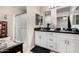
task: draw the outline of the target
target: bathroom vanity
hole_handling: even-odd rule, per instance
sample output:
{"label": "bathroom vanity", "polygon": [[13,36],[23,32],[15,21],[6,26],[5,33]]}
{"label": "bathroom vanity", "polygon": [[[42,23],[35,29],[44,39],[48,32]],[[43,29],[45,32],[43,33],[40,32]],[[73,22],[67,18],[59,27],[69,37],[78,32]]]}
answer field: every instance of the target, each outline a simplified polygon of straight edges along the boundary
{"label": "bathroom vanity", "polygon": [[65,53],[79,53],[79,32],[65,31],[56,31],[48,30],[50,31],[46,30],[41,30],[35,29],[35,45],[39,45],[38,46],[46,48],[56,52]]}

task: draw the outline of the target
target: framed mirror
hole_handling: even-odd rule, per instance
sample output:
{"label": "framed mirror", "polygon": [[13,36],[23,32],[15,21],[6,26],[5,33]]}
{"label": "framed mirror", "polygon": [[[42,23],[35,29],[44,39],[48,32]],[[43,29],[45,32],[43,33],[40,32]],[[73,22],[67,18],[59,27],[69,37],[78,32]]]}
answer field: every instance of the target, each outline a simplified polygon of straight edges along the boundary
{"label": "framed mirror", "polygon": [[43,16],[42,16],[38,14],[34,15],[36,16],[36,18],[35,22],[36,20],[35,25],[43,25]]}

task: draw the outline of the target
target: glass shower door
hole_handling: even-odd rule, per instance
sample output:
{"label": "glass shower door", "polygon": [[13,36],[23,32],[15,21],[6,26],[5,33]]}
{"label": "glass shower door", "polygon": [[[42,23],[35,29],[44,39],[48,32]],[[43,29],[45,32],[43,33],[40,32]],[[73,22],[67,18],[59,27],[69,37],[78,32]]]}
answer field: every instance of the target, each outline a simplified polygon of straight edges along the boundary
{"label": "glass shower door", "polygon": [[25,30],[27,30],[26,25],[26,14],[21,14],[23,15],[16,16],[15,25],[15,33],[16,31],[15,36],[17,41],[18,40],[24,42],[25,42],[26,38],[27,34],[26,36],[27,31]]}

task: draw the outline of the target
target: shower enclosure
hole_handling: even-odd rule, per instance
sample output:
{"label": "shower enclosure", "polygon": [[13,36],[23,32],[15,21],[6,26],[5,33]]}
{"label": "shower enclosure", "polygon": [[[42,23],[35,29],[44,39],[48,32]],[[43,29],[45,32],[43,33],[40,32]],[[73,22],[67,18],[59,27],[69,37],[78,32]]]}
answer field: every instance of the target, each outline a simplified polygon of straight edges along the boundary
{"label": "shower enclosure", "polygon": [[26,14],[22,14],[15,17],[15,34],[16,40],[18,40],[22,42],[26,42],[27,34],[26,35],[27,31],[27,27],[26,24],[27,26],[26,21],[26,17],[27,19]]}

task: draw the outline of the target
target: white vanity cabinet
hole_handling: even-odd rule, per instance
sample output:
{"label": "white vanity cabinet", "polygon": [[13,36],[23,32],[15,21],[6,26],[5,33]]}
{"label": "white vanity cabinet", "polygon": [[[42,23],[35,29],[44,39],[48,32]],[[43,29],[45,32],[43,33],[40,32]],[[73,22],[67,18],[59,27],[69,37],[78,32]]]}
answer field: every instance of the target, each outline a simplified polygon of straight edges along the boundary
{"label": "white vanity cabinet", "polygon": [[79,53],[79,35],[73,34],[60,33],[56,33],[56,51],[63,53]]}
{"label": "white vanity cabinet", "polygon": [[75,40],[69,40],[69,42],[67,46],[67,53],[79,53],[79,41],[74,39]]}
{"label": "white vanity cabinet", "polygon": [[67,49],[65,48],[67,47],[66,40],[67,40],[65,34],[59,33],[55,33],[56,37],[55,35],[56,43],[56,51],[59,52],[64,53],[62,52],[66,53]]}
{"label": "white vanity cabinet", "polygon": [[67,48],[67,53],[79,53],[79,35],[77,34],[70,34],[70,38],[69,36],[70,40],[69,38],[67,45],[68,43]]}
{"label": "white vanity cabinet", "polygon": [[62,52],[66,53],[66,49],[67,45],[66,44],[66,40],[61,39],[57,39],[56,42],[56,51],[59,52],[64,53]]}
{"label": "white vanity cabinet", "polygon": [[56,35],[52,32],[45,32],[39,31],[35,31],[35,44],[42,47],[52,50],[55,50],[55,41],[54,38],[55,40],[54,35]]}
{"label": "white vanity cabinet", "polygon": [[46,34],[45,32],[35,31],[35,44],[39,46],[47,48],[45,47],[47,47],[47,43]]}
{"label": "white vanity cabinet", "polygon": [[46,48],[57,52],[64,53],[79,53],[79,35],[77,34],[64,33],[50,32],[39,31],[35,31],[35,45],[39,45],[38,46]]}
{"label": "white vanity cabinet", "polygon": [[46,36],[47,34],[47,45],[48,43],[47,48],[51,50],[55,50],[55,33],[53,32],[47,32]]}

